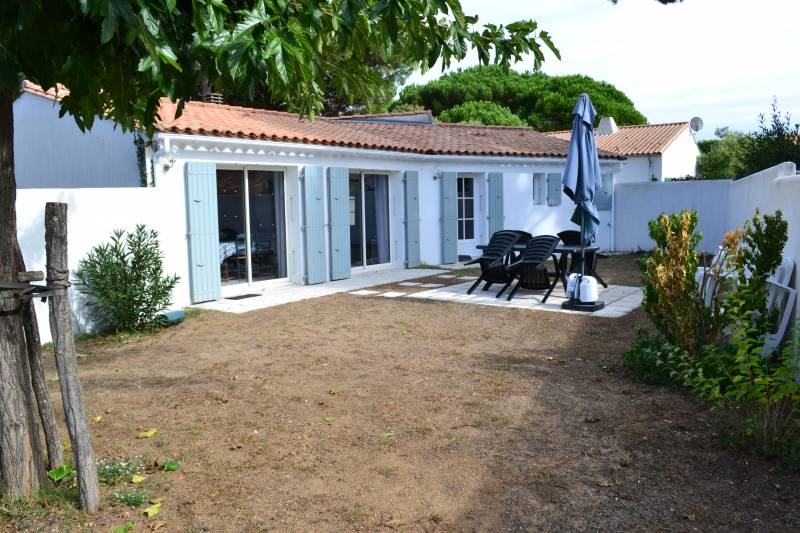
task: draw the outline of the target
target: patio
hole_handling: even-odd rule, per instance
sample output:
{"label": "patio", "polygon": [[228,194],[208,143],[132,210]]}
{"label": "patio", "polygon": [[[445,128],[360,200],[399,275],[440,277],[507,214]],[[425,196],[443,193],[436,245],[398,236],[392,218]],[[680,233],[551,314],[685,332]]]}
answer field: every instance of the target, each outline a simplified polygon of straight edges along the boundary
{"label": "patio", "polygon": [[[416,281],[399,282],[397,285],[411,289],[428,289],[417,292],[407,292],[400,290],[384,290],[378,287],[353,291],[349,294],[360,296],[380,296],[388,298],[408,298],[518,309],[535,310],[571,314],[587,314],[579,312],[561,309],[561,304],[566,301],[560,286],[552,294],[543,304],[543,291],[530,291],[523,289],[509,302],[505,297],[496,298],[495,293],[500,288],[494,287],[487,291],[476,290],[473,294],[467,294],[467,290],[475,280],[475,276],[461,276],[435,275]],[[588,314],[595,317],[619,318],[631,312],[641,305],[642,293],[641,288],[616,285],[609,285],[608,289],[599,287],[600,300],[606,303],[605,308]],[[440,283],[454,280],[465,282],[453,284]]]}

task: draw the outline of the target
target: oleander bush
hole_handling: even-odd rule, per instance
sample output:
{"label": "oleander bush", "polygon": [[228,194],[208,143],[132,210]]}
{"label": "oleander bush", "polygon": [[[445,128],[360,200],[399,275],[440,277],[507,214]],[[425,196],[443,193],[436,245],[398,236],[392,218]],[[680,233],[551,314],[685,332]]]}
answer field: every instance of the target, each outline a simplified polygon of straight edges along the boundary
{"label": "oleander bush", "polygon": [[157,232],[138,224],[133,232],[116,230],[112,233],[110,242],[101,244],[93,248],[80,263],[74,275],[78,291],[86,296],[90,316],[100,331],[117,333],[141,331],[158,327],[158,315],[172,303],[172,292],[179,279],[177,275],[164,275],[163,258]]}

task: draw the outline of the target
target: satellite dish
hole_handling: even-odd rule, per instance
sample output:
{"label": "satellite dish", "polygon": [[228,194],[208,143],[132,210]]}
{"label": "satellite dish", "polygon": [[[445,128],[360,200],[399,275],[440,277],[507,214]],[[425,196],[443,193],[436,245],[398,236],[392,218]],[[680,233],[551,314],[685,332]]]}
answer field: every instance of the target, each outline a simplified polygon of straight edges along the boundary
{"label": "satellite dish", "polygon": [[701,118],[696,116],[690,120],[690,128],[694,133],[698,132],[702,129],[704,124],[702,119]]}

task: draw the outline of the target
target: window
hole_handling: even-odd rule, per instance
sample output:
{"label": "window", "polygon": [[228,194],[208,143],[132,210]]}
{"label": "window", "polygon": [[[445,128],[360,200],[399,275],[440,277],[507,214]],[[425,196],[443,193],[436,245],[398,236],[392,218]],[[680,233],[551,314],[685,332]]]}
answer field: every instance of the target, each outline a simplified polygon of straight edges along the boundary
{"label": "window", "polygon": [[598,210],[605,211],[611,210],[612,206],[613,184],[613,177],[611,173],[603,173],[601,176],[601,186],[595,197],[595,203]]}
{"label": "window", "polygon": [[533,205],[545,205],[547,196],[547,185],[546,181],[547,177],[545,173],[533,173]]}
{"label": "window", "polygon": [[552,206],[557,206],[561,204],[562,189],[561,178],[561,173],[547,173],[548,197],[547,205]]}
{"label": "window", "polygon": [[471,177],[457,177],[457,196],[458,218],[458,240],[470,240],[474,239],[474,226],[475,222],[474,215],[474,179]]}

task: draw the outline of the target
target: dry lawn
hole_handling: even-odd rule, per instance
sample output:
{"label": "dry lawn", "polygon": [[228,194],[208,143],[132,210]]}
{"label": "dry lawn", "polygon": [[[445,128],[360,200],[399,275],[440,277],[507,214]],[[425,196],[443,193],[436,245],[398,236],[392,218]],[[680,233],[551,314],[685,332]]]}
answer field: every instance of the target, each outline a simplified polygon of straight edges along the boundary
{"label": "dry lawn", "polygon": [[[183,465],[177,472],[150,471],[142,485],[152,498],[163,498],[160,514],[151,518],[111,499],[115,487],[104,487],[106,507],[94,517],[81,516],[56,503],[36,513],[24,506],[2,508],[0,529],[79,530],[107,531],[131,521],[135,531],[379,531],[730,531],[796,531],[800,525],[800,474],[780,465],[724,448],[716,431],[721,415],[711,413],[677,389],[639,385],[617,366],[619,355],[632,340],[634,324],[645,321],[640,311],[619,320],[445,303],[363,297],[342,294],[235,316],[205,312],[154,336],[123,343],[91,343],[81,346],[80,368],[90,416],[104,416],[91,428],[98,458],[144,456],[149,463],[177,457]],[[151,439],[137,439],[138,428],[159,430]]]}

